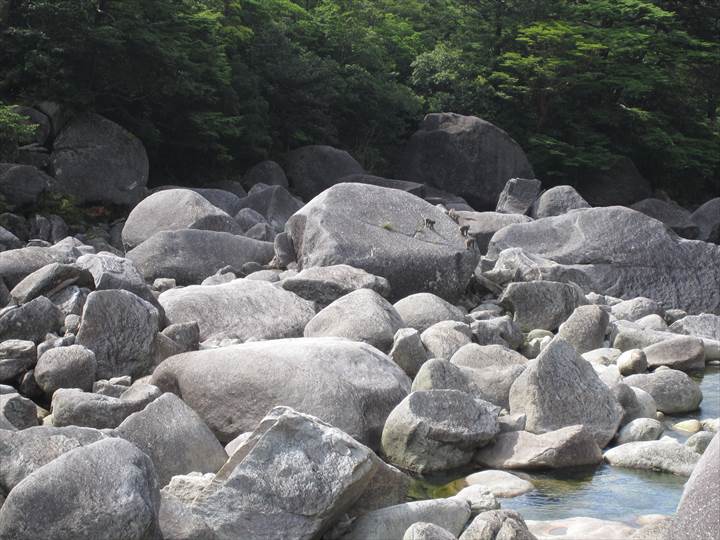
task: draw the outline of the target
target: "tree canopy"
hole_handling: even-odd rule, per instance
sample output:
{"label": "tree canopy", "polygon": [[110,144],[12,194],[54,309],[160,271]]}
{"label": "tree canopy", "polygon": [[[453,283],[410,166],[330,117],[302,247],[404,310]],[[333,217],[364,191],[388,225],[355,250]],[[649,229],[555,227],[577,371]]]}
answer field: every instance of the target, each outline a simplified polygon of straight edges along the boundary
{"label": "tree canopy", "polygon": [[150,152],[154,177],[161,181],[208,181],[215,175],[237,172],[256,161],[305,144],[322,143],[346,147],[372,172],[391,175],[393,156],[426,111],[450,111],[479,116],[504,128],[526,149],[539,177],[548,183],[570,183],[590,170],[609,169],[620,156],[630,157],[652,184],[686,203],[720,194],[720,136],[717,118],[720,95],[720,2],[716,0],[431,0],[10,0],[0,12],[0,101],[27,104],[48,99],[106,115],[140,136]]}

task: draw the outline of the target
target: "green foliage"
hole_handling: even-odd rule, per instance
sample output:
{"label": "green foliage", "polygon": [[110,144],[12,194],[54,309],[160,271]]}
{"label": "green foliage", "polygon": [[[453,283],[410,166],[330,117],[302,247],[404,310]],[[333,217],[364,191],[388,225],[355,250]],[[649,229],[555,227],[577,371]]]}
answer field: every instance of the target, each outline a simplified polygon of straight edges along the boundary
{"label": "green foliage", "polygon": [[26,118],[16,113],[10,106],[4,105],[0,101],[0,162],[12,161],[16,157],[18,145],[31,137],[34,133],[37,126],[28,122]]}
{"label": "green foliage", "polygon": [[[480,116],[503,127],[527,150],[539,177],[548,182],[568,183],[592,170],[607,168],[620,156],[630,157],[653,184],[682,199],[705,198],[720,191],[720,136],[717,119],[720,96],[720,4],[715,0],[432,0],[59,0],[12,0],[0,38],[0,98],[7,102],[59,101],[79,109],[92,109],[117,121],[141,137],[150,152],[155,182],[211,180],[215,174],[240,170],[258,160],[306,144],[332,144],[347,148],[372,172],[391,175],[392,158],[424,112],[446,110]],[[0,108],[0,136],[8,140],[7,125],[19,125]]]}

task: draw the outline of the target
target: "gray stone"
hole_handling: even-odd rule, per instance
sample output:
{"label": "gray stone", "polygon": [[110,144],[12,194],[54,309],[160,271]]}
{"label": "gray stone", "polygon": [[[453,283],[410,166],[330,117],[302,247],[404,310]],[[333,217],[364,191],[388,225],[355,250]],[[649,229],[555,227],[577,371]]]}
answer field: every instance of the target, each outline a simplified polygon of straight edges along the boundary
{"label": "gray stone", "polygon": [[503,510],[492,510],[480,514],[474,519],[460,537],[460,540],[536,540],[536,538],[529,530],[527,525],[519,513],[513,511]]}
{"label": "gray stone", "polygon": [[685,443],[685,447],[686,446],[699,454],[703,454],[716,434],[714,432],[706,431],[701,431],[696,433],[689,437]]}
{"label": "gray stone", "polygon": [[17,393],[7,393],[5,394],[0,394],[0,430],[23,430],[38,425],[37,410],[36,405],[30,400]]}
{"label": "gray stone", "polygon": [[[715,286],[720,280],[720,246],[706,243],[680,239],[661,223],[638,212],[622,207],[609,207],[584,210],[528,223],[511,225],[498,232],[491,241],[483,269],[491,268],[504,249],[517,248],[523,251],[528,269],[522,271],[525,275],[558,281],[574,281],[585,291],[625,298],[647,297],[661,303],[667,308],[682,308],[691,313],[706,312],[720,314],[720,290]],[[509,264],[501,274],[505,276],[517,276],[517,263]],[[648,268],[653,268],[653,279],[648,279]],[[491,271],[484,274],[490,278]]]}
{"label": "gray stone", "polygon": [[402,328],[396,332],[393,341],[393,345],[389,355],[396,364],[401,367],[409,377],[414,378],[421,367],[428,359],[427,352],[424,347],[420,338],[420,333],[413,328]]}
{"label": "gray stone", "polygon": [[590,206],[587,202],[572,186],[562,185],[548,189],[541,194],[532,206],[529,214],[536,219],[551,217],[565,214],[573,210],[590,208]]}
{"label": "gray stone", "polygon": [[243,232],[248,231],[258,224],[267,224],[267,221],[263,215],[251,208],[241,208],[235,215],[235,220]]}
{"label": "gray stone", "polygon": [[118,125],[96,114],[85,114],[72,119],[55,138],[51,158],[51,166],[60,190],[72,196],[80,202],[97,202],[127,205],[132,205],[142,197],[149,175],[149,161],[145,150],[140,140]]}
{"label": "gray stone", "polygon": [[643,349],[647,360],[648,368],[654,369],[660,366],[667,366],[673,369],[684,371],[694,371],[703,370],[705,366],[705,349],[703,343],[700,339],[687,336],[674,339],[651,345]]}
{"label": "gray stone", "polygon": [[92,391],[97,365],[95,354],[90,350],[80,345],[70,345],[49,350],[40,357],[34,371],[35,380],[45,393],[50,397],[58,388],[78,388],[85,391]]}
{"label": "gray stone", "polygon": [[99,538],[121,538],[129,540],[154,540],[159,537],[158,514],[160,503],[160,496],[154,469],[151,460],[133,445],[121,439],[108,438],[67,452],[29,475],[10,492],[0,511],[0,538],[19,540],[43,539],[56,540],[71,538],[78,540],[93,540]]}
{"label": "gray stone", "polygon": [[572,345],[580,354],[602,347],[605,338],[607,327],[609,323],[609,314],[598,306],[588,305],[577,307],[567,320],[560,325],[557,335]]}
{"label": "gray stone", "polygon": [[142,275],[131,260],[105,252],[85,255],[78,258],[76,264],[90,273],[96,290],[120,289],[129,291],[155,305],[156,301]]}
{"label": "gray stone", "polygon": [[42,193],[52,188],[54,184],[53,178],[49,176],[34,166],[16,163],[0,163],[0,194],[6,203],[13,207],[24,207],[37,204]]}
{"label": "gray stone", "polygon": [[635,321],[635,325],[636,324],[643,329],[647,330],[660,331],[668,331],[668,326],[664,319],[661,315],[657,314],[650,314]]}
{"label": "gray stone", "polygon": [[604,459],[613,466],[649,470],[660,472],[667,472],[682,476],[689,476],[700,458],[700,455],[673,439],[665,438],[660,440],[633,442],[622,444],[605,452]]}
{"label": "gray stone", "polygon": [[582,425],[593,434],[598,445],[602,448],[613,438],[622,418],[622,409],[611,391],[598,377],[591,365],[580,357],[570,345],[560,338],[555,338],[536,359],[530,362],[525,370],[512,385],[509,396],[510,412],[514,414],[523,414],[527,415],[526,430],[535,433],[543,433],[578,424]]}
{"label": "gray stone", "polygon": [[33,368],[37,360],[36,346],[32,341],[22,340],[5,340],[0,343],[0,383],[11,382],[27,371]]}
{"label": "gray stone", "polygon": [[419,292],[430,292],[449,300],[457,299],[465,290],[479,259],[479,252],[467,248],[455,222],[442,211],[419,198],[399,190],[366,185],[345,183],[334,186],[307,204],[287,222],[286,231],[292,241],[300,270],[310,267],[337,264],[346,264],[386,278],[390,283],[394,300]]}
{"label": "gray stone", "polygon": [[538,179],[511,178],[506,184],[499,196],[496,208],[496,212],[511,214],[518,214],[522,215],[526,214],[539,195],[541,187],[541,183]]}
{"label": "gray stone", "polygon": [[642,349],[630,349],[620,354],[620,355],[617,359],[616,363],[621,375],[626,376],[643,373],[647,371],[648,365],[647,358]]}
{"label": "gray stone", "polygon": [[621,157],[607,169],[598,168],[578,178],[578,190],[591,205],[596,206],[629,205],[652,195],[652,187],[649,181],[642,176],[631,159],[625,157]]}
{"label": "gray stone", "polygon": [[291,186],[304,200],[308,201],[323,191],[338,183],[341,178],[353,174],[364,173],[363,168],[348,152],[328,146],[316,145],[311,145],[298,148],[287,155],[285,161],[285,170]]}
{"label": "gray stone", "polygon": [[409,527],[405,532],[401,540],[456,540],[457,537],[453,534],[440,526],[431,523],[421,522],[417,522]]}
{"label": "gray stone", "polygon": [[60,311],[62,315],[66,317],[70,315],[80,316],[88,296],[91,291],[87,288],[80,288],[75,286],[71,286],[65,288],[58,292],[50,296],[50,300]]}
{"label": "gray stone", "polygon": [[256,211],[263,216],[269,225],[278,231],[283,230],[288,219],[296,212],[302,208],[303,203],[294,197],[283,186],[273,186],[258,192],[250,194],[246,197],[240,200],[238,204],[238,210],[250,208]]}
{"label": "gray stone", "polygon": [[448,321],[466,322],[466,315],[464,310],[451,304],[433,293],[417,293],[406,297],[395,303],[395,308],[403,319],[408,327],[413,328],[422,333],[436,323],[444,321]]}
{"label": "gray stone", "polygon": [[142,410],[132,414],[123,421],[113,433],[131,442],[150,457],[154,463],[160,485],[165,486],[173,476],[193,472],[217,472],[227,460],[227,455],[223,448],[210,430],[200,417],[178,397],[170,393],[166,393],[150,403]]}
{"label": "gray stone", "polygon": [[275,237],[277,233],[275,228],[270,225],[266,223],[258,223],[246,231],[245,231],[244,235],[245,237],[261,241],[269,242],[273,242]]}
{"label": "gray stone", "polygon": [[689,335],[697,337],[715,340],[720,340],[720,315],[706,314],[686,316],[676,321],[670,326],[669,330],[676,333]]}
{"label": "gray stone", "polygon": [[517,352],[500,345],[480,345],[473,343],[465,345],[456,351],[451,358],[451,363],[459,366],[477,369],[496,368],[505,368],[513,366],[526,366],[528,361],[524,356]]}
{"label": "gray stone", "polygon": [[419,197],[425,197],[426,186],[420,183],[402,180],[385,178],[363,173],[359,174],[352,174],[339,179],[337,183],[359,183],[373,185],[387,188],[398,189],[410,193]]}
{"label": "gray stone", "polygon": [[[278,407],[271,411],[254,431],[245,451],[236,453],[199,497],[195,508],[216,535],[217,540],[229,540],[239,538],[267,539],[286,538],[317,538],[355,502],[367,487],[378,465],[378,459],[371,450],[341,431],[311,416],[301,414],[286,407]],[[268,471],[283,472],[279,476]]]}
{"label": "gray stone", "polygon": [[406,530],[415,523],[420,522],[431,523],[443,528],[456,536],[460,534],[471,515],[470,507],[467,501],[454,498],[446,498],[405,503],[373,511],[361,516],[353,522],[351,530],[342,540],[383,540],[396,539],[401,540]]}
{"label": "gray stone", "polygon": [[386,356],[367,344],[334,338],[303,338],[266,341],[188,353],[169,358],[156,368],[151,380],[164,391],[171,391],[179,396],[202,417],[221,442],[227,443],[241,433],[252,430],[270,408],[282,404],[319,417],[373,448],[377,447],[385,420],[392,410],[409,393],[410,381],[400,368]]}
{"label": "gray stone", "polygon": [[233,233],[240,232],[239,227],[232,217],[212,204],[199,194],[187,189],[172,189],[157,192],[146,198],[133,208],[128,217],[122,231],[122,241],[127,251],[133,249],[158,232],[188,229],[194,229]]}
{"label": "gray stone", "polygon": [[329,266],[307,268],[293,276],[282,280],[280,285],[284,289],[294,293],[303,298],[317,303],[322,306],[328,305],[343,296],[360,289],[370,289],[385,297],[390,296],[390,286],[387,279],[371,274],[361,269],[342,264]]}
{"label": "gray stone", "polygon": [[24,244],[21,240],[17,238],[14,234],[3,227],[0,227],[0,252],[9,250],[22,248]]}
{"label": "gray stone", "polygon": [[500,508],[500,505],[493,493],[485,487],[481,485],[470,485],[459,491],[454,497],[462,500],[463,499],[467,501],[470,505],[472,514],[474,515],[483,512]]}
{"label": "gray stone", "polygon": [[702,392],[698,384],[683,372],[671,369],[664,369],[648,374],[636,374],[625,378],[625,383],[630,386],[637,387],[651,395],[656,403],[658,411],[668,414],[678,414],[697,410],[703,398]]}
{"label": "gray stone", "polygon": [[41,296],[19,307],[13,306],[0,311],[0,341],[11,340],[24,340],[36,342],[42,341],[48,333],[58,332],[63,320],[63,316],[59,309],[46,297]]}
{"label": "gray stone", "polygon": [[512,316],[503,316],[485,320],[475,321],[470,325],[476,342],[481,345],[500,345],[507,348],[514,349],[518,348],[523,344],[524,338],[523,334],[519,325],[513,321]]}
{"label": "gray stone", "polygon": [[152,281],[158,278],[174,278],[179,285],[196,284],[228,265],[239,270],[248,262],[268,263],[273,257],[273,244],[223,232],[188,229],[175,231],[168,231],[157,233],[137,247],[127,253],[127,258],[134,263],[146,281]]}
{"label": "gray stone", "polygon": [[51,263],[30,274],[11,290],[11,296],[14,302],[19,305],[24,304],[40,296],[48,297],[71,285],[82,287],[94,286],[92,276],[86,271],[74,265]]}
{"label": "gray stone", "polygon": [[542,329],[552,331],[556,330],[562,322],[569,318],[575,309],[586,302],[580,289],[570,284],[547,281],[534,281],[530,282],[521,282],[508,284],[499,301],[514,312],[514,320],[525,333],[535,329]]}
{"label": "gray stone", "polygon": [[266,160],[256,164],[252,167],[244,174],[242,183],[247,190],[259,183],[280,186],[288,188],[288,180],[281,166],[274,161]]}
{"label": "gray stone", "polygon": [[0,469],[0,496],[6,497],[9,492],[26,477],[63,454],[81,446],[87,445],[107,437],[98,430],[80,427],[68,427],[58,428],[47,426],[37,426],[18,431],[0,430],[0,457],[4,466]]}
{"label": "gray stone", "polygon": [[703,241],[716,243],[720,242],[720,196],[708,201],[697,209],[690,217],[692,221],[698,228],[698,239]]}
{"label": "gray stone", "polygon": [[467,233],[469,237],[475,240],[475,247],[482,253],[486,252],[490,241],[493,235],[498,231],[511,224],[530,222],[531,218],[519,214],[492,212],[479,212],[459,211],[455,213],[459,227],[468,227]]}
{"label": "gray stone", "polygon": [[500,470],[486,470],[474,473],[464,478],[465,482],[470,485],[479,485],[491,491],[497,498],[512,498],[534,490],[535,488],[532,483],[513,474]]}
{"label": "gray stone", "polygon": [[647,418],[637,418],[625,425],[617,434],[617,444],[621,445],[629,442],[650,441],[659,439],[664,430],[662,423],[655,419]]}
{"label": "gray stone", "polygon": [[39,144],[40,145],[44,145],[51,133],[52,129],[50,118],[38,109],[32,107],[16,105],[12,107],[13,112],[24,117],[23,124],[30,126],[35,126],[34,132],[30,140]]}
{"label": "gray stone", "polygon": [[699,227],[692,221],[690,212],[683,208],[673,203],[653,198],[648,198],[633,204],[631,208],[643,213],[648,216],[660,221],[675,232],[680,236],[685,238],[692,239],[698,238],[699,234]]}
{"label": "gray stone", "polygon": [[172,340],[185,352],[193,351],[199,348],[200,337],[199,324],[195,321],[184,323],[179,323],[171,324],[162,330],[162,334]]}
{"label": "gray stone", "polygon": [[78,345],[82,345],[94,352],[97,362],[96,378],[105,379],[121,375],[130,375],[134,377],[145,375],[151,364],[154,340],[158,330],[159,315],[156,308],[129,291],[120,290],[94,291],[89,295],[83,311],[82,320],[76,341]]}
{"label": "gray stone", "polygon": [[532,168],[523,150],[506,132],[490,123],[479,118],[451,113],[433,113],[426,116],[417,131],[411,138],[403,152],[398,168],[398,178],[433,185],[464,197],[475,207],[482,210],[494,208],[499,196],[508,180],[515,177],[530,178],[534,176]]}
{"label": "gray stone", "polygon": [[247,341],[301,336],[304,328],[315,315],[312,304],[291,293],[266,282],[253,280],[237,279],[225,284],[208,286],[193,286],[169,290],[161,294],[159,299],[169,324],[197,322],[200,331],[199,336],[200,341],[218,343],[226,339]]}
{"label": "gray stone", "polygon": [[369,289],[359,289],[342,297],[323,309],[308,322],[304,330],[304,337],[342,337],[356,341],[361,341],[371,345],[386,353],[392,349],[394,334],[404,326],[404,322],[393,306],[379,294]]}
{"label": "gray stone", "polygon": [[476,449],[486,444],[498,433],[497,408],[489,403],[474,399],[471,395],[455,390],[432,390],[428,391],[414,391],[393,410],[387,419],[382,435],[382,451],[389,461],[404,469],[420,472],[426,472],[456,468],[469,463]]}
{"label": "gray stone", "polygon": [[473,335],[469,326],[465,323],[454,321],[442,321],[435,324],[423,331],[420,337],[424,347],[426,349],[428,357],[448,360],[462,347],[472,342]]}
{"label": "gray stone", "polygon": [[663,313],[662,307],[655,301],[649,298],[641,297],[625,300],[616,304],[611,307],[611,314],[618,319],[632,321],[637,321],[649,315],[657,314],[660,315]]}
{"label": "gray stone", "polygon": [[602,453],[595,441],[593,433],[582,426],[576,425],[538,435],[525,431],[502,433],[497,436],[495,442],[479,450],[475,456],[474,461],[488,468],[503,469],[553,469],[596,464],[602,462]]}
{"label": "gray stone", "polygon": [[131,414],[141,410],[149,403],[160,396],[161,392],[154,386],[145,384],[128,388],[117,398],[106,395],[84,392],[77,389],[59,389],[52,396],[52,424],[57,427],[70,426],[79,426],[92,427],[97,429],[116,428]]}

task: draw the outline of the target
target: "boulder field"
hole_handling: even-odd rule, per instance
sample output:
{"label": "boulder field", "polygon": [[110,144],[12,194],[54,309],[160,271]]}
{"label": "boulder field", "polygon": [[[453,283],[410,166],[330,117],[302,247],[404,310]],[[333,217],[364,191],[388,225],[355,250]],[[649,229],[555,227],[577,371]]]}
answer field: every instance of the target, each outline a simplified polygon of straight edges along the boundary
{"label": "boulder field", "polygon": [[[139,141],[108,120],[92,114],[71,117],[48,143],[49,162],[43,170],[25,164],[0,164],[0,192],[15,210],[0,215],[0,539],[218,540],[305,539],[330,540],[531,540],[562,527],[577,534],[633,535],[632,527],[579,517],[552,522],[525,521],[521,513],[503,509],[504,500],[536,489],[522,472],[598,466],[628,468],[689,478],[676,515],[637,534],[660,540],[712,539],[718,530],[719,456],[718,420],[696,417],[705,397],[695,375],[720,361],[720,256],[717,199],[692,212],[655,198],[631,162],[616,167],[635,187],[608,178],[608,189],[542,186],[521,148],[504,131],[481,119],[446,113],[429,115],[401,153],[393,179],[371,175],[346,151],[326,146],[301,147],[276,161],[261,161],[240,178],[193,187],[166,186],[147,191],[148,159]],[[79,226],[55,216],[27,215],[22,211],[45,191],[81,194],[87,202],[128,206],[127,216],[118,222]],[[418,498],[414,480],[430,472],[465,478],[463,488],[442,498]],[[685,444],[662,433],[671,427],[692,435]],[[601,199],[629,206],[591,207]]]}

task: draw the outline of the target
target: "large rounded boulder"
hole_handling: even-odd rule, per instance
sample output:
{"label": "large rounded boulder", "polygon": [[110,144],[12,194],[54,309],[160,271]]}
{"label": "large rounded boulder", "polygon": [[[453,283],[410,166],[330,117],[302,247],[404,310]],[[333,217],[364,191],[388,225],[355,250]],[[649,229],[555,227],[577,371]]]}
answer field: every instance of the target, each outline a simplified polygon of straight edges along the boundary
{"label": "large rounded boulder", "polygon": [[308,203],[287,222],[286,231],[291,239],[300,268],[346,264],[386,278],[390,282],[394,300],[419,292],[430,292],[447,299],[455,299],[463,293],[478,262],[479,252],[468,249],[456,223],[441,210],[419,198],[399,190],[362,184],[344,183],[332,187]]}
{"label": "large rounded boulder", "polygon": [[97,202],[126,205],[132,205],[142,198],[148,180],[149,170],[148,156],[140,140],[117,124],[97,114],[84,114],[73,119],[64,127],[55,140],[51,157],[52,167],[59,189],[81,202]]}
{"label": "large rounded boulder", "polygon": [[493,210],[507,181],[512,178],[534,178],[533,169],[521,147],[503,130],[480,118],[450,113],[434,113],[426,116],[419,129],[411,138],[402,154],[398,168],[398,178],[431,185],[464,197],[477,210]]}
{"label": "large rounded boulder", "polygon": [[304,200],[308,200],[337,183],[342,178],[349,175],[363,173],[363,167],[347,152],[330,146],[320,145],[310,145],[298,148],[287,155],[285,162],[285,170],[291,186]]}
{"label": "large rounded boulder", "polygon": [[410,390],[410,380],[392,360],[370,345],[334,338],[302,338],[258,342],[181,354],[165,360],[153,373],[152,382],[164,391],[174,392],[201,416],[222,443],[227,443],[240,434],[254,429],[257,424],[273,406],[284,405],[317,417],[349,434],[366,445],[377,448],[386,418]]}

